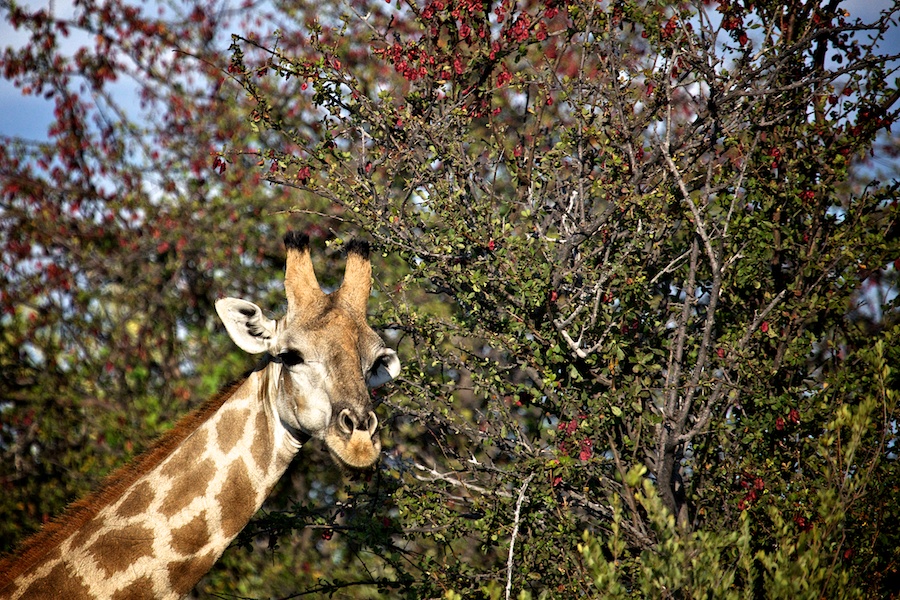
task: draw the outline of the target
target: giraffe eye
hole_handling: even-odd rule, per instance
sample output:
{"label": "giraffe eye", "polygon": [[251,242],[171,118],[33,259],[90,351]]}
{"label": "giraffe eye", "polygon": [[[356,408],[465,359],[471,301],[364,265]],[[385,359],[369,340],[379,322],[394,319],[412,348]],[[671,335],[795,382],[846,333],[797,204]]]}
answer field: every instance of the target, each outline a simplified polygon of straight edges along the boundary
{"label": "giraffe eye", "polygon": [[287,366],[294,366],[303,363],[304,359],[300,352],[293,350],[286,350],[278,355],[281,362]]}

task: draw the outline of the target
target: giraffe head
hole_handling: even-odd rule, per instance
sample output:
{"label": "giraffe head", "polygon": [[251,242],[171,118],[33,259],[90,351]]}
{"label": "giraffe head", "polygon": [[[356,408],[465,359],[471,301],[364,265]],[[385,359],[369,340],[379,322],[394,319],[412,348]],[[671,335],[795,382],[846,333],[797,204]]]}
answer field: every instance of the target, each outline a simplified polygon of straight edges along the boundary
{"label": "giraffe head", "polygon": [[368,390],[392,379],[399,373],[400,363],[397,356],[366,323],[366,308],[371,286],[371,269],[367,242],[355,241],[348,243],[344,281],[339,289],[329,294],[322,293],[312,266],[307,236],[290,232],[285,238],[287,257],[285,284],[288,306],[286,315],[278,321],[266,317],[255,303],[240,299],[224,298],[216,301],[216,309],[233,341],[242,349],[252,354],[267,353],[263,368],[271,370],[271,389],[280,420],[296,438],[304,435],[323,440],[331,453],[340,463],[357,469],[373,465],[381,451],[377,431],[378,422]]}

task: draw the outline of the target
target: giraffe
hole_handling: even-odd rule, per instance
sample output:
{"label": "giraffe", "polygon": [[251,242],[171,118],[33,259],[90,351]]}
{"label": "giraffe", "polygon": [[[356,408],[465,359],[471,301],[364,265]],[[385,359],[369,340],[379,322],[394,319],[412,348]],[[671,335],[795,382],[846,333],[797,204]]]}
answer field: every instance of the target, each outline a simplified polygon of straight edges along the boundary
{"label": "giraffe", "polygon": [[380,452],[378,423],[368,390],[391,380],[400,372],[399,358],[366,323],[366,307],[372,281],[368,243],[355,240],[348,243],[344,279],[340,289],[326,295],[317,283],[310,256],[308,236],[289,232],[284,239],[287,253],[285,280],[287,312],[280,320],[269,319],[255,303],[235,298],[221,298],[214,305],[231,339],[245,352],[264,355],[250,375],[188,415],[134,462],[111,475],[100,487],[26,542],[19,554],[0,562],[0,598],[13,600],[39,598],[102,599],[179,598],[187,594],[210,568],[262,504],[303,444],[311,438],[321,439],[339,464],[358,469],[373,466]]}

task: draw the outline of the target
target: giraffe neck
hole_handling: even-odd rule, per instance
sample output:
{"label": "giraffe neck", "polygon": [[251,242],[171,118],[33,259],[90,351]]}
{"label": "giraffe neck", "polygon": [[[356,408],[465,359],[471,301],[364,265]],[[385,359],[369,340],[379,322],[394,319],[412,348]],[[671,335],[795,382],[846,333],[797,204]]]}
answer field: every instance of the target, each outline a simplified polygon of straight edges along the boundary
{"label": "giraffe neck", "polygon": [[101,491],[86,498],[44,534],[39,534],[18,561],[0,564],[0,573],[7,572],[12,581],[5,586],[0,575],[0,598],[131,598],[135,597],[178,598],[188,593],[210,568],[262,504],[301,446],[285,429],[277,415],[271,389],[274,379],[271,364],[254,372],[222,401],[212,403],[186,418],[141,459],[113,475]]}

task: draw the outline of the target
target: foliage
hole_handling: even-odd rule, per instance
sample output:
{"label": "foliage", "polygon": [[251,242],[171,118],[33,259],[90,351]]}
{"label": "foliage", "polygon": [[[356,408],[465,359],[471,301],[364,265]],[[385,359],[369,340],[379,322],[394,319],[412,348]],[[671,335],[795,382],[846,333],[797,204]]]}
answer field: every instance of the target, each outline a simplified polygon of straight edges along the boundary
{"label": "foliage", "polygon": [[[854,598],[866,596],[853,576],[847,549],[840,561],[834,551],[845,545],[854,528],[847,525],[848,515],[871,481],[868,475],[858,476],[856,469],[873,467],[878,461],[860,461],[858,455],[866,449],[866,434],[872,430],[881,409],[896,402],[897,390],[886,388],[891,371],[885,362],[883,341],[879,340],[867,360],[875,384],[869,397],[864,398],[855,406],[841,405],[833,421],[825,425],[819,437],[805,440],[825,462],[823,469],[826,480],[838,481],[834,487],[824,487],[815,491],[815,507],[819,513],[808,523],[788,519],[776,505],[770,505],[763,518],[772,525],[762,549],[754,543],[752,511],[743,511],[739,518],[739,530],[727,532],[700,529],[688,532],[677,527],[673,516],[663,505],[643,466],[634,469],[625,476],[632,486],[644,488],[634,495],[656,535],[657,544],[636,554],[630,553],[619,526],[624,518],[619,500],[613,499],[614,516],[609,537],[604,544],[586,530],[583,535],[584,543],[579,547],[598,594],[605,598],[651,597],[656,598],[751,598],[761,595],[766,598]],[[837,452],[832,449],[840,438],[845,441]]]}
{"label": "foliage", "polygon": [[[1,0],[9,21],[30,32],[30,43],[4,53],[4,74],[25,91],[55,101],[58,117],[45,144],[13,140],[3,147],[2,231],[3,387],[3,538],[22,535],[177,418],[189,396],[209,393],[244,368],[211,320],[216,294],[241,295],[277,307],[281,231],[290,224],[330,244],[319,274],[334,273],[342,240],[365,231],[377,249],[374,318],[404,360],[404,373],[382,394],[385,455],[370,480],[342,476],[310,443],[267,505],[197,591],[248,596],[340,593],[357,597],[712,597],[845,595],[898,596],[896,430],[898,339],[896,284],[900,253],[896,174],[878,160],[896,156],[897,58],[881,51],[900,6],[865,23],[833,3],[474,0],[216,5],[200,1],[168,4],[155,16],[124,3],[80,3],[70,20]],[[128,75],[137,82],[140,111],[116,103],[112,83]],[[71,30],[90,35],[85,49],[67,57],[60,42]]]}

